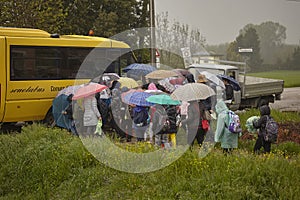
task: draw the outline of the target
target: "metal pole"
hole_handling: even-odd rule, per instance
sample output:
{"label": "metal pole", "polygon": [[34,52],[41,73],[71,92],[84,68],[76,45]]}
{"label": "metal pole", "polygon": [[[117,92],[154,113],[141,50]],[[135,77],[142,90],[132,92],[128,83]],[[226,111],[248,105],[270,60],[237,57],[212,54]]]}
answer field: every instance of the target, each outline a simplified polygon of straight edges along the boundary
{"label": "metal pole", "polygon": [[155,13],[154,0],[150,0],[150,31],[150,61],[155,68],[156,66],[156,55],[155,40],[156,42],[155,35]]}

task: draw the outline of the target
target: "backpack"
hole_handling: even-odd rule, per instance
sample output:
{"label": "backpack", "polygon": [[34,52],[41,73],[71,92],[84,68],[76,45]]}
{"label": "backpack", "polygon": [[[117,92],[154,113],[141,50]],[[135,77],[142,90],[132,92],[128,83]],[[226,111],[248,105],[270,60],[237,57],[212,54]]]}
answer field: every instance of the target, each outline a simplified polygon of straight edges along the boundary
{"label": "backpack", "polygon": [[142,110],[139,112],[135,112],[134,116],[133,117],[133,121],[136,125],[136,126],[140,127],[145,126],[148,124],[148,120],[149,116],[147,110]]}
{"label": "backpack", "polygon": [[233,111],[229,110],[228,113],[229,121],[228,130],[232,133],[237,134],[242,132],[241,123],[240,125],[240,120],[239,116],[235,113]]}
{"label": "backpack", "polygon": [[278,131],[278,125],[276,121],[271,117],[268,116],[265,128],[266,132],[265,131],[264,137],[265,141],[272,142],[270,143],[275,143],[277,141]]}

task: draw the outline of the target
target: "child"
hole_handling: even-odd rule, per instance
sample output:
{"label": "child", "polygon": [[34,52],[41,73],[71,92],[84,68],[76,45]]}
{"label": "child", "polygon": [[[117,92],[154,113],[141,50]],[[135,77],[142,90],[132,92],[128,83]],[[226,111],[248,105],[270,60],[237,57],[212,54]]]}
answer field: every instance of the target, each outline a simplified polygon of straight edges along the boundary
{"label": "child", "polygon": [[97,107],[97,101],[94,94],[89,96],[84,98],[83,103],[84,109],[83,124],[86,130],[86,134],[89,135],[95,134],[94,133],[99,120],[102,120],[101,117],[100,113]]}

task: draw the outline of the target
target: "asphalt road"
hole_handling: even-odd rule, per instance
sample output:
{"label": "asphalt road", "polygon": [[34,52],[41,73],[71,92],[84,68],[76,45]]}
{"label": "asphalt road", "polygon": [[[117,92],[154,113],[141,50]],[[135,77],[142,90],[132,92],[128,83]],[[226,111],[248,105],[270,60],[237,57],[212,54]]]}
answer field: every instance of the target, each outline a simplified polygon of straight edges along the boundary
{"label": "asphalt road", "polygon": [[280,110],[281,111],[291,111],[300,112],[300,87],[295,87],[293,88],[285,88],[281,96],[281,100],[278,100],[274,102],[276,103],[271,103],[270,106],[271,108]]}

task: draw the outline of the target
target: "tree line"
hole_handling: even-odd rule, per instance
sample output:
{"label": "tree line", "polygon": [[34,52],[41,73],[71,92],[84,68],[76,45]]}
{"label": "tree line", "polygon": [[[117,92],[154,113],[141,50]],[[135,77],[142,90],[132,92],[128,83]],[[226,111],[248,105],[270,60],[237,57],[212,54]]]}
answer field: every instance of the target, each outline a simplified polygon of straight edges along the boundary
{"label": "tree line", "polygon": [[[83,35],[88,35],[89,30],[93,30],[93,35],[103,37],[109,38],[124,31],[142,27],[149,27],[150,23],[149,14],[149,0],[94,0],[50,0],[46,1],[40,0],[27,1],[17,0],[8,0],[6,1],[0,1],[1,14],[0,19],[0,26],[8,27],[31,28],[35,28],[44,30],[50,33]],[[136,41],[145,40],[140,38],[134,38],[140,34],[136,34],[132,36],[125,37],[130,44],[138,45]],[[138,49],[143,47],[136,46],[132,48]],[[143,42],[138,44],[144,44]]]}
{"label": "tree line", "polygon": [[150,0],[116,0],[112,1],[108,0],[50,0],[46,1],[40,0],[27,1],[15,0],[9,0],[5,1],[0,1],[1,13],[0,20],[1,26],[15,27],[38,28],[53,33],[86,35],[90,29],[94,29],[95,35],[106,37],[110,37],[125,30],[141,27],[149,26],[149,12],[147,8]]}
{"label": "tree line", "polygon": [[[149,0],[77,0],[51,0],[47,1],[37,0],[29,1],[11,0],[0,1],[1,12],[0,21],[0,26],[13,27],[35,28],[44,30],[50,33],[67,34],[87,35],[89,30],[93,30],[94,36],[109,37],[116,39],[120,36],[123,41],[131,45],[138,57],[140,62],[150,62],[150,21]],[[205,43],[205,39],[201,34],[199,30],[193,30],[188,26],[175,21],[170,22],[167,14],[156,15],[156,43],[159,49],[161,49],[160,53],[162,60],[167,65],[175,67],[182,67],[183,63],[181,56],[180,48],[187,46],[191,46],[191,50],[195,50]]]}
{"label": "tree line", "polygon": [[[0,26],[13,27],[17,27],[36,28],[44,30],[50,33],[87,35],[89,30],[93,30],[95,36],[108,37],[113,37],[125,31],[127,35],[121,37],[136,50],[141,62],[150,62],[150,29],[138,29],[150,26],[149,0],[55,0],[44,1],[40,0],[27,1],[15,0],[8,0],[6,1],[0,1],[1,12],[0,21]],[[270,21],[259,24],[260,25],[248,24],[242,28],[235,40],[230,43],[212,46],[206,44],[206,39],[199,29],[195,29],[186,24],[182,24],[177,21],[169,19],[168,13],[161,13],[156,15],[156,26],[155,31],[156,47],[159,49],[162,63],[172,67],[183,67],[182,52],[179,50],[184,47],[190,47],[192,53],[204,52],[207,50],[213,50],[217,53],[224,54],[225,59],[233,61],[244,61],[245,57],[238,53],[238,48],[252,48],[254,52],[247,56],[248,63],[252,71],[256,71],[266,69],[300,69],[300,47],[296,45],[289,45],[285,44],[286,34],[286,28],[280,24]]]}
{"label": "tree line", "polygon": [[[247,60],[247,63],[251,70],[252,71],[261,71],[279,69],[284,69],[293,70],[300,69],[300,47],[296,45],[291,45],[285,44],[286,36],[286,28],[280,24],[271,21],[267,21],[262,23],[258,25],[251,24],[247,24],[244,28],[240,30],[239,34],[234,41],[226,45],[227,47],[225,52],[225,56],[227,60],[238,61],[243,61]],[[239,48],[253,48],[253,53],[243,54],[239,53]],[[223,50],[224,52],[224,47],[220,46]],[[215,50],[219,48],[214,47]]]}

